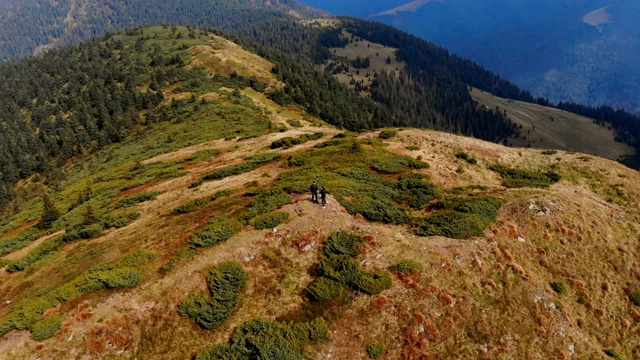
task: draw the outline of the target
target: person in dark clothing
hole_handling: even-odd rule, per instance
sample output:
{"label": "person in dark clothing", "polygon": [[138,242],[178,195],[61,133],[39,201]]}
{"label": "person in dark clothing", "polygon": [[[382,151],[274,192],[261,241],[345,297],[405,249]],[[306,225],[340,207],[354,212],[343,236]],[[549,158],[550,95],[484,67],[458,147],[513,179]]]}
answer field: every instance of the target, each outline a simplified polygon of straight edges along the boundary
{"label": "person in dark clothing", "polygon": [[312,195],[312,202],[318,203],[318,188],[315,181],[311,184],[310,191]]}
{"label": "person in dark clothing", "polygon": [[325,208],[326,208],[326,190],[324,186],[323,185],[320,191],[321,199],[322,203],[322,207]]}

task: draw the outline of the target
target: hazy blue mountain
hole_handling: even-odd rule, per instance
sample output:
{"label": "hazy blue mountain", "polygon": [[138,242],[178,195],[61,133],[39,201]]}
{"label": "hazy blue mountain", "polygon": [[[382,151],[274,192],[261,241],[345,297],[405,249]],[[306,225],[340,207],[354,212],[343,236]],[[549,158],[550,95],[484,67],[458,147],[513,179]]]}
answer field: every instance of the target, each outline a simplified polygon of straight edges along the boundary
{"label": "hazy blue mountain", "polygon": [[605,103],[640,113],[640,65],[636,60],[640,54],[640,2],[628,0],[541,0],[525,1],[503,0],[420,0],[411,2],[399,0],[376,2],[357,0],[348,2],[329,0],[303,0],[307,4],[330,12],[335,15],[353,15],[387,23],[441,45],[462,56],[470,58],[506,77],[537,95],[545,96],[554,101],[569,101],[595,105]]}

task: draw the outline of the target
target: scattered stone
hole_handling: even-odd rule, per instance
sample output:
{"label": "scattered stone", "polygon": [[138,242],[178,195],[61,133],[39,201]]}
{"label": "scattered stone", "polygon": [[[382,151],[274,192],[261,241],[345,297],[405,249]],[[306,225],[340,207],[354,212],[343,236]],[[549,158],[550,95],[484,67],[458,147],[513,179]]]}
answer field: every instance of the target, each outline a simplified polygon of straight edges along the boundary
{"label": "scattered stone", "polygon": [[12,303],[12,301],[11,300],[7,300],[6,303],[7,305]]}
{"label": "scattered stone", "polygon": [[526,240],[524,237],[518,236],[518,241],[523,243],[527,241]]}
{"label": "scattered stone", "polygon": [[418,333],[422,333],[426,330],[425,329],[423,325],[419,325],[417,331]]}
{"label": "scattered stone", "polygon": [[275,233],[279,232],[278,231],[278,229],[277,228],[273,228],[272,232]]}
{"label": "scattered stone", "polygon": [[304,253],[305,252],[307,252],[313,249],[313,246],[311,244],[309,244],[307,245],[303,248]]}

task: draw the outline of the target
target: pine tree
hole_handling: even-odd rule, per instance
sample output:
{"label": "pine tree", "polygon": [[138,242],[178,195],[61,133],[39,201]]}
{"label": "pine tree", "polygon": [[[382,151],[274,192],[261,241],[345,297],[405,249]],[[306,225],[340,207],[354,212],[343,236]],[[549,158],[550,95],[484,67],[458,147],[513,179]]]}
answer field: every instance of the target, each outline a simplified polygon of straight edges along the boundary
{"label": "pine tree", "polygon": [[41,196],[43,203],[43,210],[40,222],[39,227],[43,229],[50,229],[55,221],[61,216],[55,205],[46,192]]}

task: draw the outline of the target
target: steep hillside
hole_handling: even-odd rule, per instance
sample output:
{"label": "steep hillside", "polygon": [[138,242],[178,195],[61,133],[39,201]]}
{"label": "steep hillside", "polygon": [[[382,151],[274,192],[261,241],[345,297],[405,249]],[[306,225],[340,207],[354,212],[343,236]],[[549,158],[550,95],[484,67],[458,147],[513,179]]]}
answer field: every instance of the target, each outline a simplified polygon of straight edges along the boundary
{"label": "steep hillside", "polygon": [[290,0],[265,1],[261,0],[182,0],[169,2],[164,0],[101,1],[89,0],[65,0],[59,1],[45,0],[0,2],[0,60],[18,59],[28,55],[37,54],[62,45],[88,40],[96,36],[101,36],[108,32],[119,31],[128,27],[150,24],[174,24],[231,29],[240,28],[252,23],[275,18],[294,17],[323,16],[322,12]]}
{"label": "steep hillside", "polygon": [[[77,155],[63,165],[64,180],[47,186],[34,176],[18,183],[16,191],[31,195],[46,190],[47,196],[29,198],[0,222],[0,352],[6,359],[112,358],[215,359],[418,358],[632,358],[640,356],[640,270],[638,263],[639,173],[614,162],[582,154],[506,147],[456,135],[408,128],[354,133],[334,128],[295,105],[281,106],[267,97],[268,89],[284,86],[271,71],[273,64],[218,36],[197,33],[180,56],[191,76],[158,82],[165,106],[147,122],[137,124],[133,135],[88,154]],[[123,49],[134,46],[139,36],[148,37],[147,45],[167,52],[181,46],[169,28],[157,27],[111,37]],[[313,180],[328,190],[326,209],[310,200],[308,189]]]}

